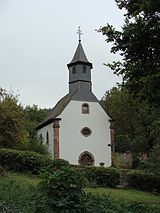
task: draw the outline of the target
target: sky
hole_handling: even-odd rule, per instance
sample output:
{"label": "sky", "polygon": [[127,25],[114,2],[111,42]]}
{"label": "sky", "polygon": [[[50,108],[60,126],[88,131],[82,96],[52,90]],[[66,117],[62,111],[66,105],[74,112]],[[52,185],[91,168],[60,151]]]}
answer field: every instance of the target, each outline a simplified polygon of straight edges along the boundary
{"label": "sky", "polygon": [[101,99],[107,90],[111,89],[116,83],[121,81],[121,78],[116,76],[109,68],[102,64],[109,63],[121,57],[110,53],[111,44],[106,44],[105,37],[95,31],[108,23],[120,30],[123,23],[123,11],[119,10],[114,0],[103,0],[99,1],[87,0],[67,0],[69,1],[61,0],[0,0],[0,86],[8,91],[13,91],[19,95],[20,102],[24,105],[37,105],[41,108],[52,108],[61,97],[68,93],[68,79],[69,75],[67,65],[72,59],[78,44],[78,37],[77,30],[80,25],[83,33],[82,38],[82,44],[86,55],[89,61],[93,64],[92,75],[92,89],[97,98]]}

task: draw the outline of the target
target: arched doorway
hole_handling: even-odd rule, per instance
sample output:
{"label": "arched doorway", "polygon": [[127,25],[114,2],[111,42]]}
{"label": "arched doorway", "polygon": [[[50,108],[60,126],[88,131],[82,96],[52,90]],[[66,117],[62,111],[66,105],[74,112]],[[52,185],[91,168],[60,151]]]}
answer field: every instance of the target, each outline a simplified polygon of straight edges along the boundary
{"label": "arched doorway", "polygon": [[90,153],[86,151],[82,153],[81,153],[79,157],[78,163],[80,164],[78,165],[85,166],[90,166],[94,165],[94,156]]}

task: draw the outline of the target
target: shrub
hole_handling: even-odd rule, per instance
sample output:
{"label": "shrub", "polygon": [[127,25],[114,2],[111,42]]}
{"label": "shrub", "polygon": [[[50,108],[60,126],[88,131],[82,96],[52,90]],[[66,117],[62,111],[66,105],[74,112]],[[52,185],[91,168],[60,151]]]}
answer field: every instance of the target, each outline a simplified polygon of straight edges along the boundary
{"label": "shrub", "polygon": [[91,184],[93,186],[100,186],[107,187],[105,186],[112,187],[116,187],[120,182],[120,175],[118,170],[113,168],[97,167],[84,167],[79,169],[82,171],[83,171],[84,175]]}
{"label": "shrub", "polygon": [[137,202],[130,203],[120,200],[118,200],[109,195],[102,195],[94,194],[90,194],[85,198],[86,200],[86,204],[87,208],[86,209],[86,213],[121,213],[119,212],[128,213],[159,213],[160,211],[159,207],[151,207],[146,205],[142,203],[135,203]]}
{"label": "shrub", "polygon": [[34,174],[38,174],[41,170],[52,162],[49,156],[46,155],[42,155],[34,152],[26,151],[20,151],[8,149],[0,149],[0,165],[1,165],[6,168],[9,169],[20,172],[29,172]]}
{"label": "shrub", "polygon": [[82,189],[83,187],[83,177],[80,172],[77,171],[70,166],[66,165],[61,167],[61,168],[54,171],[52,169],[52,173],[47,173],[44,181],[40,183],[39,188],[41,192],[42,193],[40,197],[37,201],[37,212],[46,212],[46,208],[48,209],[47,212],[58,212],[56,213],[65,212],[84,212],[85,208],[85,204],[83,201],[83,197],[84,193]]}
{"label": "shrub", "polygon": [[43,143],[42,139],[37,137],[38,136],[36,136],[32,138],[32,141],[30,138],[30,142],[27,144],[26,149],[27,150],[39,153],[40,154],[46,154],[47,156],[48,152],[48,146],[43,144]]}
{"label": "shrub", "polygon": [[51,166],[50,164],[52,171],[53,169],[56,170],[63,168],[61,167],[69,166],[69,162],[63,159],[56,159],[58,160],[53,160],[51,164]]}
{"label": "shrub", "polygon": [[50,164],[45,167],[41,170],[41,175],[40,173],[41,178],[47,178],[45,177],[55,173],[55,171],[62,169],[63,169],[63,167],[69,166],[69,162],[63,159],[55,159],[57,160],[52,160]]}
{"label": "shrub", "polygon": [[129,187],[146,191],[155,192],[160,193],[160,176],[156,176],[156,175],[152,173],[148,173],[144,171],[130,171],[132,172],[128,172],[127,175],[128,183],[128,187]]}
{"label": "shrub", "polygon": [[0,176],[6,176],[6,173],[4,168],[0,165]]}

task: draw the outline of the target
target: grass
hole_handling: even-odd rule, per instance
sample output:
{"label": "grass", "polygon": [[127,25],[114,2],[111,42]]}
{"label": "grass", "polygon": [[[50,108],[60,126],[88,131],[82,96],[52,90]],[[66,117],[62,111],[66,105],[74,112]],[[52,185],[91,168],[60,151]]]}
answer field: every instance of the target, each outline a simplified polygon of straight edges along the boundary
{"label": "grass", "polygon": [[5,213],[19,213],[21,212],[26,213],[35,212],[34,209],[35,208],[34,199],[36,196],[37,191],[33,184],[32,185],[32,181],[27,182],[26,180],[30,178],[28,177],[24,178],[24,175],[20,175],[20,177],[16,177],[19,176],[15,174],[11,174],[7,177],[0,177],[0,212]]}
{"label": "grass", "polygon": [[3,179],[6,178],[14,181],[14,180],[25,185],[34,186],[38,184],[42,179],[41,180],[38,176],[34,175],[27,174],[17,173],[9,171],[8,170],[7,175],[6,177],[0,177],[0,182],[2,178]]}
{"label": "grass", "polygon": [[[140,202],[145,204],[150,205],[160,206],[160,195],[154,195],[150,193],[140,191],[136,190],[127,189],[117,188],[85,188],[85,192],[89,193],[90,192],[94,194],[98,194],[97,193],[101,195],[106,194],[117,199],[130,202]],[[42,179],[37,176],[28,174],[29,175],[18,173],[8,171],[7,173],[7,177],[0,177],[0,182],[6,178],[8,180],[12,180],[21,183],[22,185],[29,186],[36,186]]]}
{"label": "grass", "polygon": [[101,195],[106,194],[111,194],[109,195],[115,198],[118,199],[125,201],[132,202],[140,202],[145,204],[150,205],[160,206],[160,195],[154,195],[150,193],[140,191],[136,190],[127,189],[117,188],[87,188],[86,187],[85,192],[90,192],[94,194],[98,194],[97,193]]}

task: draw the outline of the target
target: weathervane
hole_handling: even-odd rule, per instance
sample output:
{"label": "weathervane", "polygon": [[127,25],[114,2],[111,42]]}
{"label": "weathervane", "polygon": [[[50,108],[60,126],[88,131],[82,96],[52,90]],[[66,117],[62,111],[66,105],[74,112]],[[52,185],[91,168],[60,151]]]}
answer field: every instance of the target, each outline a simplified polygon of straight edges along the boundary
{"label": "weathervane", "polygon": [[77,32],[79,36],[79,42],[81,42],[81,35],[83,34],[81,30],[81,27],[79,25],[78,30]]}

